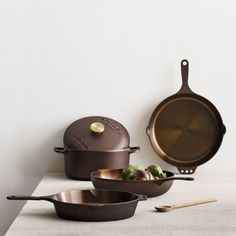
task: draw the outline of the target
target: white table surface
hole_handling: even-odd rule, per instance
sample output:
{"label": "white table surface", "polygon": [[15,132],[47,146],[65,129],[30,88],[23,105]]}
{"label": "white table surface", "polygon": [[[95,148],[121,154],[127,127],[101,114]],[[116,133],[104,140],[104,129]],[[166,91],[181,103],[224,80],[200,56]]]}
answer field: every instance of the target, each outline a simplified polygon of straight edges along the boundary
{"label": "white table surface", "polygon": [[[191,236],[199,235],[203,236],[207,235],[218,236],[218,235],[231,236],[236,236],[236,173],[230,172],[220,172],[216,173],[198,173],[194,174],[195,182],[176,181],[168,193],[158,197],[139,202],[134,216],[128,219],[110,222],[77,222],[60,219],[56,215],[52,203],[41,201],[28,201],[8,231],[7,236],[17,236],[76,235],[82,235],[86,236],[93,235],[103,236],[114,235],[142,235],[149,236],[153,235],[157,236],[170,235]],[[47,195],[71,189],[84,189],[92,187],[92,183],[88,181],[77,181],[68,179],[62,174],[51,174],[45,176],[32,195]],[[179,209],[166,213],[158,213],[154,211],[154,206],[158,204],[172,204],[203,199],[210,197],[215,197],[219,200],[214,203]]]}

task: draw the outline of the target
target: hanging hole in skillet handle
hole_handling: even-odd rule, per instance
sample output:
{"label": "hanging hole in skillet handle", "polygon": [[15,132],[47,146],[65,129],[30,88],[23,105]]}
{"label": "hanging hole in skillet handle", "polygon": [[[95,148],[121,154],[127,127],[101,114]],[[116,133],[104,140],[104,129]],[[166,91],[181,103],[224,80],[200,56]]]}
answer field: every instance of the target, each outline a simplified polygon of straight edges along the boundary
{"label": "hanging hole in skillet handle", "polygon": [[68,152],[68,150],[64,147],[54,147],[54,151],[58,153],[65,154],[69,153]]}
{"label": "hanging hole in skillet handle", "polygon": [[197,167],[195,166],[193,167],[177,167],[178,171],[182,174],[193,174],[195,171]]}
{"label": "hanging hole in skillet handle", "polygon": [[181,70],[182,80],[182,84],[181,88],[178,93],[193,93],[191,89],[189,87],[188,82],[189,68],[189,64],[188,60],[184,59],[181,62]]}
{"label": "hanging hole in skillet handle", "polygon": [[129,148],[129,152],[130,154],[139,152],[140,151],[140,147],[138,146],[136,147],[131,147]]}

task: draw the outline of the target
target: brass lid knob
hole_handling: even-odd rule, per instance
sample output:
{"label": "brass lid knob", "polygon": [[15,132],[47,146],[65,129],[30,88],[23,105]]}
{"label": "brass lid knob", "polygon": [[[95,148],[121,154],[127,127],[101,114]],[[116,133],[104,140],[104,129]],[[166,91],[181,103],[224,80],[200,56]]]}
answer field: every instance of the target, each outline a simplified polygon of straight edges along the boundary
{"label": "brass lid knob", "polygon": [[105,125],[104,127],[103,123],[99,122],[93,122],[90,126],[90,130],[94,132],[95,133],[102,133],[105,129]]}

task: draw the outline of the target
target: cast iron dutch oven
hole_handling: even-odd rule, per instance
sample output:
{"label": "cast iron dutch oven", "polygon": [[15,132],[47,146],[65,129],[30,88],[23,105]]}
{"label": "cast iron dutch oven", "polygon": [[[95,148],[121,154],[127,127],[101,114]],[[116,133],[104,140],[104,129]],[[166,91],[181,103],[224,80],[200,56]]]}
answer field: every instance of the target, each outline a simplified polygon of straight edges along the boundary
{"label": "cast iron dutch oven", "polygon": [[141,147],[130,147],[130,138],[128,132],[125,127],[118,122],[110,118],[97,116],[93,116],[80,119],[71,124],[65,131],[63,140],[64,144],[64,148],[56,147],[54,148],[55,152],[64,154],[65,171],[68,177],[75,179],[90,180],[90,173],[96,170],[107,168],[111,169],[118,168],[124,168],[129,165],[129,158],[130,154],[139,151]]}
{"label": "cast iron dutch oven", "polygon": [[207,99],[195,93],[189,88],[188,81],[189,64],[187,60],[181,60],[182,83],[182,87],[177,93],[167,98],[158,105],[151,116],[147,131],[152,147],[161,158],[167,162],[177,167],[180,172],[184,174],[194,173],[196,167],[206,162],[212,158],[218,150],[222,142],[226,129],[219,112],[215,106]]}
{"label": "cast iron dutch oven", "polygon": [[56,213],[59,217],[71,220],[80,221],[111,221],[125,219],[133,216],[137,205],[138,201],[147,199],[147,196],[143,195],[133,194],[135,193],[117,191],[99,190],[90,189],[88,190],[72,190],[48,196],[42,196],[38,197],[34,196],[8,196],[7,199],[10,200],[43,200],[48,201],[53,203],[56,211]]}

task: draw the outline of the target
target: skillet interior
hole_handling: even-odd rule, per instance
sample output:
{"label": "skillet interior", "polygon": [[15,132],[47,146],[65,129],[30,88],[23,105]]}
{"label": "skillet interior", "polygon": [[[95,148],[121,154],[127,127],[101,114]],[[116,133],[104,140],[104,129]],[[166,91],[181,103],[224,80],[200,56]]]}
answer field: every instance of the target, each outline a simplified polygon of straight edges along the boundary
{"label": "skillet interior", "polygon": [[161,107],[156,115],[155,125],[154,129],[156,142],[162,154],[170,159],[183,163],[197,161],[205,157],[214,149],[219,133],[219,125],[215,115],[210,107],[197,98],[189,96],[180,96],[166,103]]}
{"label": "skillet interior", "polygon": [[54,199],[60,202],[66,203],[81,204],[112,204],[131,201],[135,200],[139,197],[135,195],[127,192],[114,191],[100,190],[72,190],[70,191],[62,192],[54,195]]}
{"label": "skillet interior", "polygon": [[[161,195],[167,192],[171,187],[173,183],[173,180],[168,181],[164,182],[156,180],[123,180],[121,175],[122,171],[122,169],[111,169],[109,170],[101,170],[91,173],[91,179],[93,184],[96,189],[111,189],[131,192],[139,194],[143,194],[149,196],[147,197],[152,197]],[[171,177],[175,175],[172,172],[164,171],[167,175],[167,177]]]}
{"label": "skillet interior", "polygon": [[[105,179],[110,180],[112,180],[120,182],[134,182],[139,183],[146,182],[150,182],[152,181],[142,180],[123,180],[122,175],[122,170],[124,169],[109,169],[107,170],[100,170],[93,172],[91,176],[95,178]],[[171,177],[175,175],[171,172],[165,171],[163,172],[166,173],[167,177]]]}

